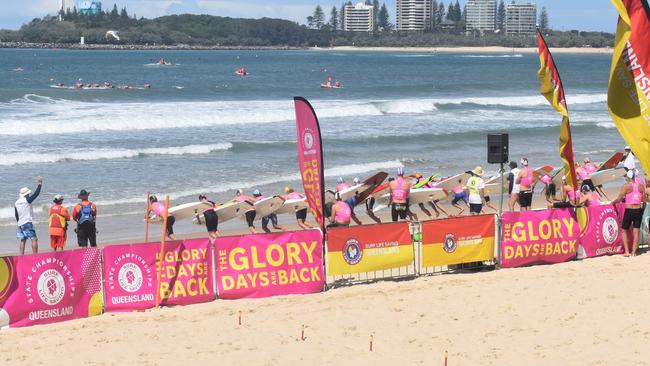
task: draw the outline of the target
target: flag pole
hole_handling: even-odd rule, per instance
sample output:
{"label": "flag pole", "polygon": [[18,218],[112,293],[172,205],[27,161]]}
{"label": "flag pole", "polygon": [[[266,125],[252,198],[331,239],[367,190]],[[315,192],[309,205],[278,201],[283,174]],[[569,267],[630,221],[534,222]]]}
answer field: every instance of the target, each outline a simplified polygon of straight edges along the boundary
{"label": "flag pole", "polygon": [[166,239],[166,227],[168,219],[168,211],[170,203],[169,195],[167,195],[165,201],[165,206],[163,216],[162,235],[160,247],[157,274],[157,287],[156,296],[155,307],[159,307],[162,301],[160,291],[161,291],[162,273],[163,264],[164,258],[164,247]]}
{"label": "flag pole", "polygon": [[146,204],[145,223],[145,243],[148,242],[149,232],[149,224],[150,204],[150,192],[146,192]]}

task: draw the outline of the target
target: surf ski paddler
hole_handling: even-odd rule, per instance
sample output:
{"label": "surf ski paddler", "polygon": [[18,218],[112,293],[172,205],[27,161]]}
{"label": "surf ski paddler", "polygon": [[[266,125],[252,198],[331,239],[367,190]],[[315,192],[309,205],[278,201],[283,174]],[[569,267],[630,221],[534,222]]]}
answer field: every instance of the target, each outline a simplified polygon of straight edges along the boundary
{"label": "surf ski paddler", "polygon": [[[645,191],[643,186],[636,181],[635,171],[629,170],[626,176],[626,182],[621,188],[618,197],[611,203],[614,204],[625,201],[625,210],[623,220],[621,225],[622,231],[623,244],[625,252],[624,256],[635,256],[639,245],[639,237],[643,214],[643,203],[645,199],[644,195]],[[633,227],[632,249],[630,250],[628,230]]]}
{"label": "surf ski paddler", "polygon": [[245,195],[242,189],[237,189],[235,196],[232,200],[232,202],[248,202],[252,205],[246,209],[245,214],[246,221],[250,232],[253,234],[257,233],[256,229],[254,225],[254,221],[256,216],[256,212],[254,207],[254,203],[258,200],[254,197]]}
{"label": "surf ski paddler", "polygon": [[530,210],[532,204],[533,190],[533,175],[532,171],[528,167],[528,158],[522,158],[521,163],[522,167],[516,180],[516,183],[519,184],[519,199],[520,211],[526,211]]}
{"label": "surf ski paddler", "polygon": [[335,202],[332,207],[332,212],[330,218],[329,217],[330,223],[327,228],[336,227],[345,227],[349,226],[352,214],[350,207],[347,202],[343,201],[339,192],[335,192]]}
{"label": "surf ski paddler", "polygon": [[[307,213],[308,209],[306,207],[295,211],[295,215],[297,222],[298,226],[305,230],[314,228],[306,222]],[[287,186],[285,188],[285,193],[284,200],[291,200],[304,199],[305,196],[294,191],[293,187]]]}
{"label": "surf ski paddler", "polygon": [[404,173],[403,168],[397,168],[397,178],[389,183],[391,213],[392,221],[397,223],[398,219],[405,220],[407,215],[409,215],[409,197],[411,186],[410,180],[404,178]]}

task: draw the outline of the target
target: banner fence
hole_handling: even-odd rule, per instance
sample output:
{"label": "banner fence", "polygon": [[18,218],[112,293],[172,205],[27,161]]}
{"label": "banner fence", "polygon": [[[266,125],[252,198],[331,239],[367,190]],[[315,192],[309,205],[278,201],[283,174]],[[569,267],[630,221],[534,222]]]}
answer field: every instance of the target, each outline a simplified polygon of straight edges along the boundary
{"label": "banner fence", "polygon": [[[560,263],[575,259],[622,253],[620,223],[624,206],[603,205],[579,210],[564,209],[503,213],[501,234],[496,229],[496,215],[471,216],[410,223],[405,222],[358,226],[328,230],[328,242],[323,244],[323,234],[317,230],[221,237],[213,243],[206,239],[166,242],[162,259],[158,254],[159,243],[128,244],[19,256],[0,257],[0,327],[18,327],[57,322],[113,312],[141,310],[154,307],[158,265],[162,261],[161,305],[184,305],[222,299],[254,298],[292,294],[308,294],[322,291],[326,283],[333,287],[358,283],[444,273],[496,263],[495,252],[501,255],[501,267],[506,268],[542,263]],[[642,234],[647,242],[649,208],[645,210]],[[324,272],[324,262],[328,267],[327,278]]]}

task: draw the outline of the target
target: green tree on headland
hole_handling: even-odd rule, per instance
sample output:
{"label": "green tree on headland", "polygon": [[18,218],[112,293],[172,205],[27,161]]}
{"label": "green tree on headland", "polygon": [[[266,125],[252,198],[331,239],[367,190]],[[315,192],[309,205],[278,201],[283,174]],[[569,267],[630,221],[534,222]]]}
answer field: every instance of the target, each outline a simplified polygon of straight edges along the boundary
{"label": "green tree on headland", "polygon": [[313,18],[313,25],[316,29],[321,30],[323,27],[325,23],[325,16],[323,11],[320,5],[317,5],[312,16]]}
{"label": "green tree on headland", "polygon": [[333,31],[335,31],[339,30],[338,16],[339,18],[337,7],[333,6],[330,12],[330,19],[329,24],[331,27]]}
{"label": "green tree on headland", "polygon": [[385,3],[383,3],[378,13],[378,21],[377,26],[378,30],[388,31],[392,29],[392,25],[389,20],[389,13]]}
{"label": "green tree on headland", "polygon": [[539,17],[538,26],[540,30],[540,31],[545,32],[548,30],[549,26],[549,21],[547,12],[545,7],[542,7]]}
{"label": "green tree on headland", "polygon": [[497,29],[502,30],[506,29],[505,28],[506,13],[504,1],[502,0],[499,3],[496,18],[496,23]]}

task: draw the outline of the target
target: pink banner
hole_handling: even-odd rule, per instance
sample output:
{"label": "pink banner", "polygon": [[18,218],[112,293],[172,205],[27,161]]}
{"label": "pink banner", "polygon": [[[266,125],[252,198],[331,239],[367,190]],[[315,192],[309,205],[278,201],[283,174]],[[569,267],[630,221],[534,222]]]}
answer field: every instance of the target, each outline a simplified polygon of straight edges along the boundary
{"label": "pink banner", "polygon": [[[106,306],[106,311],[130,311],[151,308],[155,306],[155,291],[157,291],[157,277],[160,243],[146,243],[142,244],[116,245],[104,247],[104,275]],[[210,301],[215,298],[212,262],[213,255],[211,243],[206,239],[166,242],[161,281],[161,305],[183,305]]]}
{"label": "pink banner", "polygon": [[217,281],[219,298],[228,299],[268,297],[278,295],[315,293],[323,290],[324,280],[323,263],[322,259],[323,248],[321,231],[316,230],[293,232],[250,235],[218,238],[215,243],[217,263]]}
{"label": "pink banner", "polygon": [[575,258],[577,252],[578,240],[580,232],[579,226],[571,209],[555,209],[551,210],[519,212],[503,212],[502,221],[503,226],[501,248],[501,267],[506,268],[523,266],[538,263],[561,263]]}
{"label": "pink banner", "polygon": [[309,206],[320,227],[324,228],[325,221],[323,208],[324,192],[324,177],[323,156],[319,123],[313,108],[307,100],[296,96],[294,100],[295,105],[297,136],[298,163],[304,190]]}
{"label": "pink banner", "polygon": [[584,208],[580,208],[578,212],[578,220],[581,228],[579,258],[590,257],[595,257],[604,255],[621,254],[625,252],[622,243],[621,225],[625,208],[624,204],[619,204],[615,206],[611,205],[604,205]]}
{"label": "pink banner", "polygon": [[102,306],[100,251],[95,248],[0,258],[0,327],[17,327],[58,322],[101,314]]}

